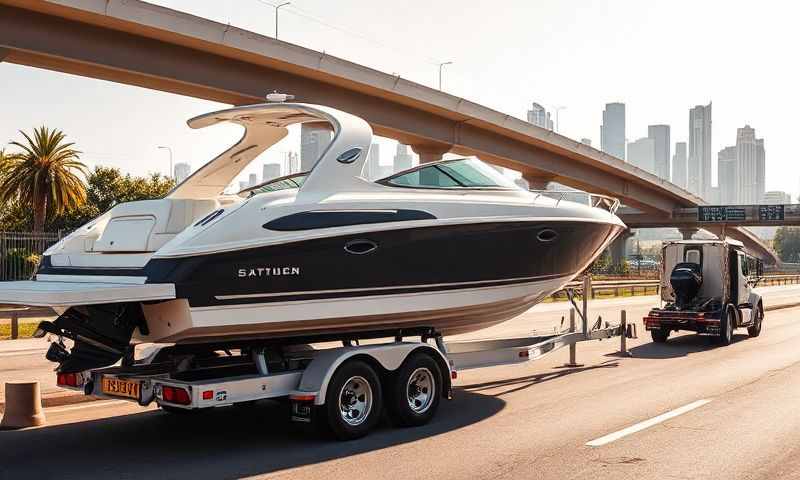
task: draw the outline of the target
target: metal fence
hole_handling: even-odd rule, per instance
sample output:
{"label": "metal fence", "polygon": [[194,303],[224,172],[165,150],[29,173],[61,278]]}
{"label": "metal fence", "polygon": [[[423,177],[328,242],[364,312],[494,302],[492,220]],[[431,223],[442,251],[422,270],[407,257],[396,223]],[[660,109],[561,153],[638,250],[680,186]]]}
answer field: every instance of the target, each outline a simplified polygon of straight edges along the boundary
{"label": "metal fence", "polygon": [[0,281],[21,280],[29,279],[37,266],[43,252],[49,247],[61,239],[61,233],[44,232],[40,233],[28,232],[0,232]]}

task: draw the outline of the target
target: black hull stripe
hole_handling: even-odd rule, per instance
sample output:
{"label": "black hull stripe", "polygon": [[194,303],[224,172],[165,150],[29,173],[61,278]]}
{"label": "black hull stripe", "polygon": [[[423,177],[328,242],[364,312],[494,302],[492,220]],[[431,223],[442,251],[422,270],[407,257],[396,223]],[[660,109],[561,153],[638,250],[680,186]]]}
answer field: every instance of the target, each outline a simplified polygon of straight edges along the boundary
{"label": "black hull stripe", "polygon": [[[463,290],[478,288],[495,287],[530,283],[565,277],[565,275],[545,275],[545,276],[478,282],[471,282],[401,287],[375,288],[335,290],[316,292],[290,292],[279,294],[264,294],[217,296],[216,299],[224,304],[255,304],[324,299],[395,295],[414,293],[433,293],[442,291]],[[204,305],[192,305],[200,308]]]}

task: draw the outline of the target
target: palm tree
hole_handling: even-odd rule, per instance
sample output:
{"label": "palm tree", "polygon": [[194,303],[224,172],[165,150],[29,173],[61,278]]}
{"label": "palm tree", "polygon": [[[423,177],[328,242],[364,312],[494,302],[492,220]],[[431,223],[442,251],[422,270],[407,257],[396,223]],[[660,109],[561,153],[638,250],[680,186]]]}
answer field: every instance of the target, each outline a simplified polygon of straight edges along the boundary
{"label": "palm tree", "polygon": [[34,129],[33,138],[21,130],[27,144],[13,142],[9,143],[22,151],[7,156],[7,164],[0,175],[0,201],[7,202],[17,199],[24,205],[32,209],[34,217],[34,231],[39,232],[43,230],[46,218],[48,213],[59,214],[77,207],[84,203],[86,196],[85,182],[76,173],[86,174],[87,170],[85,165],[79,161],[80,152],[73,149],[73,143],[65,143],[65,134],[59,130],[42,127]]}

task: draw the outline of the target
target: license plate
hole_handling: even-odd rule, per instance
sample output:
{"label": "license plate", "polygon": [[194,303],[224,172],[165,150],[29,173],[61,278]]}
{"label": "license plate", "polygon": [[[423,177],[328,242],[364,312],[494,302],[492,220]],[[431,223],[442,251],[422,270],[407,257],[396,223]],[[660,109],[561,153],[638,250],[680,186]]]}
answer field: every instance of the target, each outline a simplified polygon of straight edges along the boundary
{"label": "license plate", "polygon": [[104,394],[115,396],[131,398],[138,400],[140,395],[140,383],[136,381],[123,380],[119,379],[106,377],[102,379],[102,390]]}

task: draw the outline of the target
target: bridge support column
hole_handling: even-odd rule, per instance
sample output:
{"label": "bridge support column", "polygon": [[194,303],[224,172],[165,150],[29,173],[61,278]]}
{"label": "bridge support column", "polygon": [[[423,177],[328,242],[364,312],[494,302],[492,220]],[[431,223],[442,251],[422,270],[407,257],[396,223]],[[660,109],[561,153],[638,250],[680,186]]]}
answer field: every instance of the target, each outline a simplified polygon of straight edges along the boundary
{"label": "bridge support column", "polygon": [[611,245],[610,249],[611,249],[612,264],[616,266],[622,266],[626,257],[628,239],[634,236],[634,232],[628,228],[618,236]]}
{"label": "bridge support column", "polygon": [[686,228],[680,228],[677,230],[681,233],[683,240],[691,240],[694,234],[696,234],[699,230],[698,228],[694,228],[688,227]]}
{"label": "bridge support column", "polygon": [[411,149],[419,156],[420,164],[435,162],[441,160],[444,154],[450,151],[451,145],[433,144],[418,144],[416,145],[410,145]]}
{"label": "bridge support column", "polygon": [[530,190],[546,190],[549,183],[555,180],[555,176],[538,173],[522,171],[522,178],[528,182]]}

